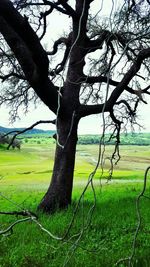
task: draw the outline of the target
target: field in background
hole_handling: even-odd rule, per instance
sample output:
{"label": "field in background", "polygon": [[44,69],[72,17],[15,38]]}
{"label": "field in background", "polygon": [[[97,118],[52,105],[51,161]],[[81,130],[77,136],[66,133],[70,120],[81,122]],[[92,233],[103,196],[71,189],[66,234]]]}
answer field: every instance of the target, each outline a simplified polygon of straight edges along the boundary
{"label": "field in background", "polygon": [[[56,267],[60,266],[75,267],[93,267],[93,262],[95,267],[112,267],[121,258],[130,256],[132,252],[132,245],[137,223],[137,217],[135,205],[137,196],[143,188],[143,177],[145,169],[150,163],[150,146],[120,146],[121,160],[115,168],[113,177],[111,182],[107,183],[109,165],[109,159],[114,147],[110,145],[106,147],[106,156],[102,189],[100,186],[101,168],[99,168],[95,177],[95,188],[97,197],[96,206],[93,216],[92,222],[89,224],[91,218],[89,212],[93,206],[94,200],[94,195],[91,188],[88,189],[82,202],[76,218],[68,238],[74,235],[68,242],[64,241],[59,242],[52,239],[38,228],[36,224],[29,222],[22,224],[18,224],[14,229],[13,236],[1,236],[0,255],[0,267]],[[49,184],[53,166],[53,160],[55,145],[52,138],[46,138],[41,136],[40,138],[24,138],[22,144],[21,150],[8,150],[0,149],[0,210],[7,211],[26,209],[36,212],[36,208],[40,200],[44,194]],[[75,176],[73,198],[73,206],[66,212],[61,212],[49,217],[49,216],[38,213],[40,223],[49,230],[58,235],[63,235],[67,228],[73,215],[74,208],[83,190],[89,175],[95,167],[98,156],[98,145],[85,145],[79,144],[77,147],[77,156],[75,170]],[[143,198],[140,205],[142,220],[142,225],[137,241],[133,266],[142,267],[150,266],[149,246],[150,242],[150,199]],[[8,216],[0,215],[0,228],[4,229],[17,219],[12,216]],[[149,181],[146,190],[146,196],[150,195]],[[128,266],[127,262],[118,266],[120,267]],[[77,241],[80,236],[79,245]]]}
{"label": "field in background", "polygon": [[[23,138],[22,143],[21,150],[12,150],[0,149],[0,177],[2,178],[1,183],[1,188],[6,186],[18,186],[22,188],[27,187],[33,189],[33,185],[36,188],[40,187],[42,190],[46,189],[49,183],[53,167],[53,161],[55,148],[55,144],[52,138],[38,137],[33,138]],[[120,146],[120,150],[121,158],[119,162],[114,169],[113,179],[118,179],[122,180],[127,179],[138,179],[136,180],[142,179],[144,172],[146,168],[150,163],[150,146]],[[86,145],[78,144],[77,149],[76,155],[75,176],[75,184],[78,183],[79,184],[84,182],[82,181],[87,181],[89,175],[94,169],[98,160],[99,146],[95,144],[91,145]],[[108,175],[108,171],[110,167],[110,159],[114,149],[114,145],[106,146],[104,160],[105,158],[104,171],[103,178],[107,179]],[[100,166],[95,176],[95,180],[101,178],[102,171]]]}

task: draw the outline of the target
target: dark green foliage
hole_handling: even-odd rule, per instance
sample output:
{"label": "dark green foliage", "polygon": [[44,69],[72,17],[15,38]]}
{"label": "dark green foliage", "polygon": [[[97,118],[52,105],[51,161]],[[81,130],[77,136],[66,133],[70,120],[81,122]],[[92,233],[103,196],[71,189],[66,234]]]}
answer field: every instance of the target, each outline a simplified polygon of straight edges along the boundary
{"label": "dark green foliage", "polygon": [[[150,145],[150,133],[129,133],[127,134],[121,134],[120,139],[120,144],[123,145]],[[78,140],[78,144],[99,144],[101,136],[97,135],[81,135]],[[115,144],[115,140],[114,139],[108,140],[110,139],[110,135],[108,134],[106,134],[105,139],[105,144],[110,145]]]}

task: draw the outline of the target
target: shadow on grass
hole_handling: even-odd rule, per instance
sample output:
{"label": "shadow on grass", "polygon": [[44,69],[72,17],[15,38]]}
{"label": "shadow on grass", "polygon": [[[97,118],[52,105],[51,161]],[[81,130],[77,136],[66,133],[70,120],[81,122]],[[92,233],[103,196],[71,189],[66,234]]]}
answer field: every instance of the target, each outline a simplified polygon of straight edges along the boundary
{"label": "shadow on grass", "polygon": [[[56,267],[60,266],[75,267],[80,267],[84,266],[89,267],[113,267],[119,259],[129,257],[132,252],[132,244],[135,233],[137,223],[137,219],[135,207],[135,201],[139,188],[132,190],[133,188],[128,186],[123,188],[121,186],[111,187],[109,186],[101,192],[96,188],[97,197],[96,206],[91,218],[89,212],[93,206],[93,194],[89,189],[80,204],[71,228],[64,240],[60,241],[53,239],[39,228],[34,222],[30,222],[17,225],[14,229],[13,234],[9,236],[1,236],[0,257],[0,266],[5,267],[25,267],[29,266],[38,267]],[[149,229],[149,200],[143,200],[141,204],[141,209],[143,221],[141,229],[136,242],[135,256],[133,260],[133,266],[138,267],[143,267],[150,266],[149,246],[150,242]],[[53,215],[48,215],[38,212],[39,221],[47,230],[60,237],[64,236],[67,231],[73,216],[81,190],[76,190],[72,204],[66,211],[57,212]],[[24,201],[25,193],[20,193],[16,198],[16,202],[23,203],[24,208],[31,210],[35,212],[38,204],[42,195],[37,193],[30,194],[30,197]],[[1,216],[1,228],[5,228],[18,218],[10,216]],[[9,202],[6,206],[6,200],[3,204],[6,210],[10,209]],[[127,261],[117,266],[128,266]]]}

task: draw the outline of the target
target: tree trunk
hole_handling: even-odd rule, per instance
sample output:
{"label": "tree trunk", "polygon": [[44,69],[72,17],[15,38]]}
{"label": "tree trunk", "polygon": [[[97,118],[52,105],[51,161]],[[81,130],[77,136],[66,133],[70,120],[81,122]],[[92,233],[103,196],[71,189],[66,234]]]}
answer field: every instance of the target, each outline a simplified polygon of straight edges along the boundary
{"label": "tree trunk", "polygon": [[[38,207],[38,209],[48,213],[52,213],[58,209],[62,209],[67,208],[69,204],[71,204],[72,191],[73,185],[73,178],[74,170],[75,158],[77,139],[77,127],[78,123],[74,123],[72,129],[71,128],[71,123],[72,122],[59,120],[58,125],[58,139],[59,139],[56,145],[55,159],[52,177],[50,185],[47,192],[46,193]],[[60,146],[63,144],[64,148]]]}

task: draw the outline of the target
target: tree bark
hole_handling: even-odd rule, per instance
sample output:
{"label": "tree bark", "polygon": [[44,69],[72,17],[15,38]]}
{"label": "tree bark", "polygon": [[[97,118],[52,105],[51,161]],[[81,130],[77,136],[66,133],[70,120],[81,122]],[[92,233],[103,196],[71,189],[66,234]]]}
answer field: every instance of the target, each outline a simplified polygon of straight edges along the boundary
{"label": "tree bark", "polygon": [[[60,119],[58,123],[58,141],[56,144],[56,148],[54,165],[52,177],[50,185],[46,193],[38,207],[38,209],[42,210],[43,212],[52,213],[59,209],[63,209],[68,207],[71,203],[73,183],[74,166],[75,162],[75,158],[77,139],[77,127],[78,123],[74,122],[71,130],[71,121],[64,121]],[[64,146],[65,147],[61,147],[61,145]]]}

